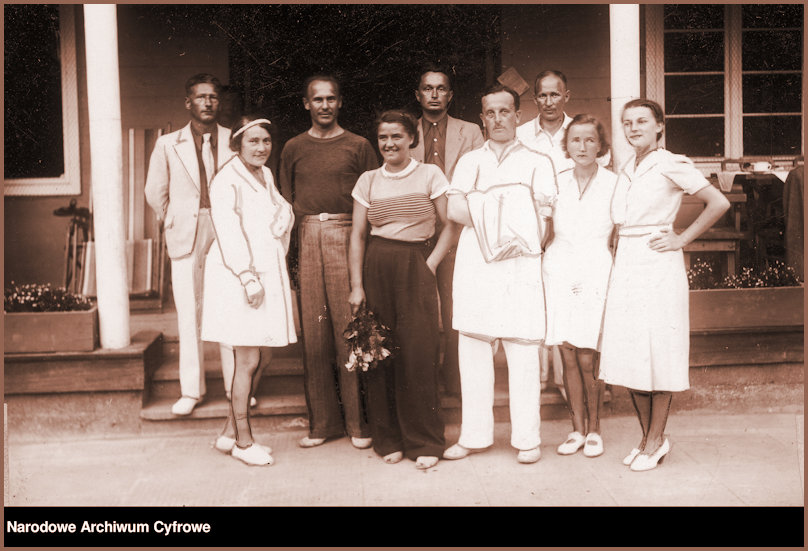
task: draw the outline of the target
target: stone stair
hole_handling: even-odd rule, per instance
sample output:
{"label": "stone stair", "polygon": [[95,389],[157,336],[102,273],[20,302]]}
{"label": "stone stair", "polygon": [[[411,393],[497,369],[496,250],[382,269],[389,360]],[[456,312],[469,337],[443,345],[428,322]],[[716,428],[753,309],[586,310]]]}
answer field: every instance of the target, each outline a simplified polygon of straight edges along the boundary
{"label": "stone stair", "polygon": [[[146,382],[148,398],[140,412],[140,419],[150,422],[182,423],[196,420],[225,419],[229,406],[224,393],[219,349],[217,343],[204,343],[204,350],[207,393],[204,401],[187,417],[175,417],[169,409],[180,395],[178,376],[179,345],[177,336],[176,313],[169,303],[162,311],[151,311],[133,312],[130,323],[133,332],[146,327],[162,332],[162,363]],[[274,416],[298,426],[305,425],[307,414],[303,382],[302,341],[286,347],[273,349],[273,357],[263,373],[257,394],[258,406],[251,409],[251,418]],[[501,348],[495,357],[495,401],[494,408],[496,421],[507,421],[509,417],[508,402],[507,361]],[[542,394],[542,416],[550,418],[567,417],[565,401],[558,390],[552,384]],[[447,422],[460,422],[460,399],[444,394],[441,403],[444,416]],[[606,392],[606,402],[612,396]]]}

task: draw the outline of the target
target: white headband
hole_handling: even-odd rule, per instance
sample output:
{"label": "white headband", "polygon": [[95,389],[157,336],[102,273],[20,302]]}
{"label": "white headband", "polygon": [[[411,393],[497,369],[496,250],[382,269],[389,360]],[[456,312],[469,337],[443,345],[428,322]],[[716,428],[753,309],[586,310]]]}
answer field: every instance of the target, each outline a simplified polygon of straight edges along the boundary
{"label": "white headband", "polygon": [[232,135],[233,138],[239,135],[248,129],[254,126],[264,123],[271,126],[271,122],[269,120],[262,118],[251,121],[246,124]]}

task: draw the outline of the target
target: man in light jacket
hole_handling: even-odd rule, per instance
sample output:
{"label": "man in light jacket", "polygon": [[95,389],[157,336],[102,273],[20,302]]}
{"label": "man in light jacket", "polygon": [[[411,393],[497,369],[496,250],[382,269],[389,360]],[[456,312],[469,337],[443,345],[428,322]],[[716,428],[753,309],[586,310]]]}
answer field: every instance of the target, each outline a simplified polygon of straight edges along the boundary
{"label": "man in light jacket", "polygon": [[[203,293],[202,287],[205,256],[215,237],[210,216],[209,184],[217,169],[234,155],[229,146],[230,130],[218,125],[220,81],[214,76],[202,73],[193,76],[186,81],[185,106],[191,118],[190,122],[179,130],[159,137],[151,156],[145,188],[146,200],[164,226],[165,241],[171,264],[172,290],[177,313],[179,344],[179,374],[181,397],[171,408],[174,415],[189,415],[202,400],[206,392],[203,346],[200,336],[200,330]],[[223,371],[233,364],[233,349],[224,345],[221,349]]]}

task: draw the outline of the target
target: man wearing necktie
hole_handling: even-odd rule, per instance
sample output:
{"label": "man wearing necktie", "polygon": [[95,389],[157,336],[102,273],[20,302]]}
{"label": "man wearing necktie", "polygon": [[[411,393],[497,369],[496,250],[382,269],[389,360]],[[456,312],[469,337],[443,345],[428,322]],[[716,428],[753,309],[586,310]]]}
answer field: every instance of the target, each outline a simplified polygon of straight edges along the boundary
{"label": "man wearing necktie", "polygon": [[[220,81],[211,74],[196,74],[186,81],[185,106],[192,120],[180,130],[159,137],[151,156],[145,189],[146,200],[164,225],[166,246],[171,263],[172,286],[177,315],[179,342],[179,375],[182,397],[171,407],[174,415],[188,415],[204,397],[206,391],[203,347],[200,335],[203,275],[205,256],[214,239],[214,233],[210,216],[209,184],[216,171],[234,155],[229,146],[230,130],[218,125]],[[227,380],[228,365],[232,373],[233,355],[232,347],[221,346],[223,372]]]}
{"label": "man wearing necktie", "polygon": [[[466,153],[483,145],[484,141],[480,128],[477,124],[457,119],[448,115],[448,109],[453,96],[453,88],[449,70],[430,63],[422,68],[415,94],[422,110],[422,116],[418,121],[419,141],[410,154],[420,162],[437,165],[451,182],[456,162]],[[446,393],[455,396],[460,396],[460,379],[458,363],[458,332],[452,328],[452,281],[456,254],[455,248],[461,229],[456,223],[450,222],[455,228],[452,248],[437,269],[437,276],[443,332],[442,338],[444,353],[440,374]]]}

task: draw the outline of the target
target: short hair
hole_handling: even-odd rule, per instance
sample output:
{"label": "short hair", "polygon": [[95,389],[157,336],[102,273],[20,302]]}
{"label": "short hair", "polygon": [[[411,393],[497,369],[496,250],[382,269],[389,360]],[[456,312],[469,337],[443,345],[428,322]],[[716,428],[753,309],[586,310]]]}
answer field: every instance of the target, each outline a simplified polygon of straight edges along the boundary
{"label": "short hair", "polygon": [[[626,110],[630,108],[645,107],[651,111],[657,123],[665,124],[665,118],[664,111],[660,104],[648,98],[637,98],[632,100],[631,100],[625,104],[621,112],[621,120]],[[657,140],[661,139],[664,131],[659,131],[656,136]]]}
{"label": "short hair", "polygon": [[539,92],[539,85],[540,81],[549,76],[553,76],[557,78],[563,82],[565,89],[567,89],[567,79],[565,75],[561,71],[555,70],[546,70],[539,73],[536,77],[534,84],[534,96],[537,96]]}
{"label": "short hair", "polygon": [[419,137],[417,129],[417,123],[414,117],[408,113],[402,110],[386,110],[378,116],[375,122],[375,132],[378,136],[378,129],[382,123],[397,123],[401,124],[407,133],[411,135],[414,139],[409,148],[413,148],[417,146],[419,141]]}
{"label": "short hair", "polygon": [[[265,118],[264,116],[256,114],[248,114],[240,117],[236,120],[231,129],[231,136],[229,145],[231,150],[235,152],[239,152],[241,148],[244,133],[236,134],[238,131],[249,123],[255,120]],[[254,125],[264,129],[269,133],[271,138],[272,132],[271,125],[263,122],[256,125]]]}
{"label": "short hair", "polygon": [[194,86],[204,83],[213,85],[214,88],[217,94],[221,93],[222,85],[218,78],[211,74],[207,73],[200,73],[190,77],[185,84],[186,97],[190,97],[193,91]]}
{"label": "short hair", "polygon": [[561,142],[561,146],[564,151],[567,158],[571,158],[567,149],[567,138],[570,128],[579,125],[591,124],[595,126],[600,145],[597,155],[599,158],[608,152],[610,144],[608,143],[604,126],[595,116],[586,113],[575,115],[564,131],[563,138]]}
{"label": "short hair", "polygon": [[416,84],[416,90],[420,88],[421,81],[424,75],[429,72],[439,73],[445,75],[448,81],[449,90],[453,90],[453,76],[451,71],[447,68],[439,64],[430,62],[421,66]]}
{"label": "short hair", "polygon": [[302,97],[307,98],[310,84],[317,81],[330,82],[335,89],[337,97],[341,97],[341,86],[339,80],[334,76],[326,74],[316,74],[307,78],[304,82],[302,90]]}
{"label": "short hair", "polygon": [[516,91],[509,87],[498,82],[497,82],[486,90],[481,97],[481,103],[483,98],[489,95],[501,92],[507,92],[513,97],[515,110],[519,111],[520,105],[520,99],[519,95]]}

